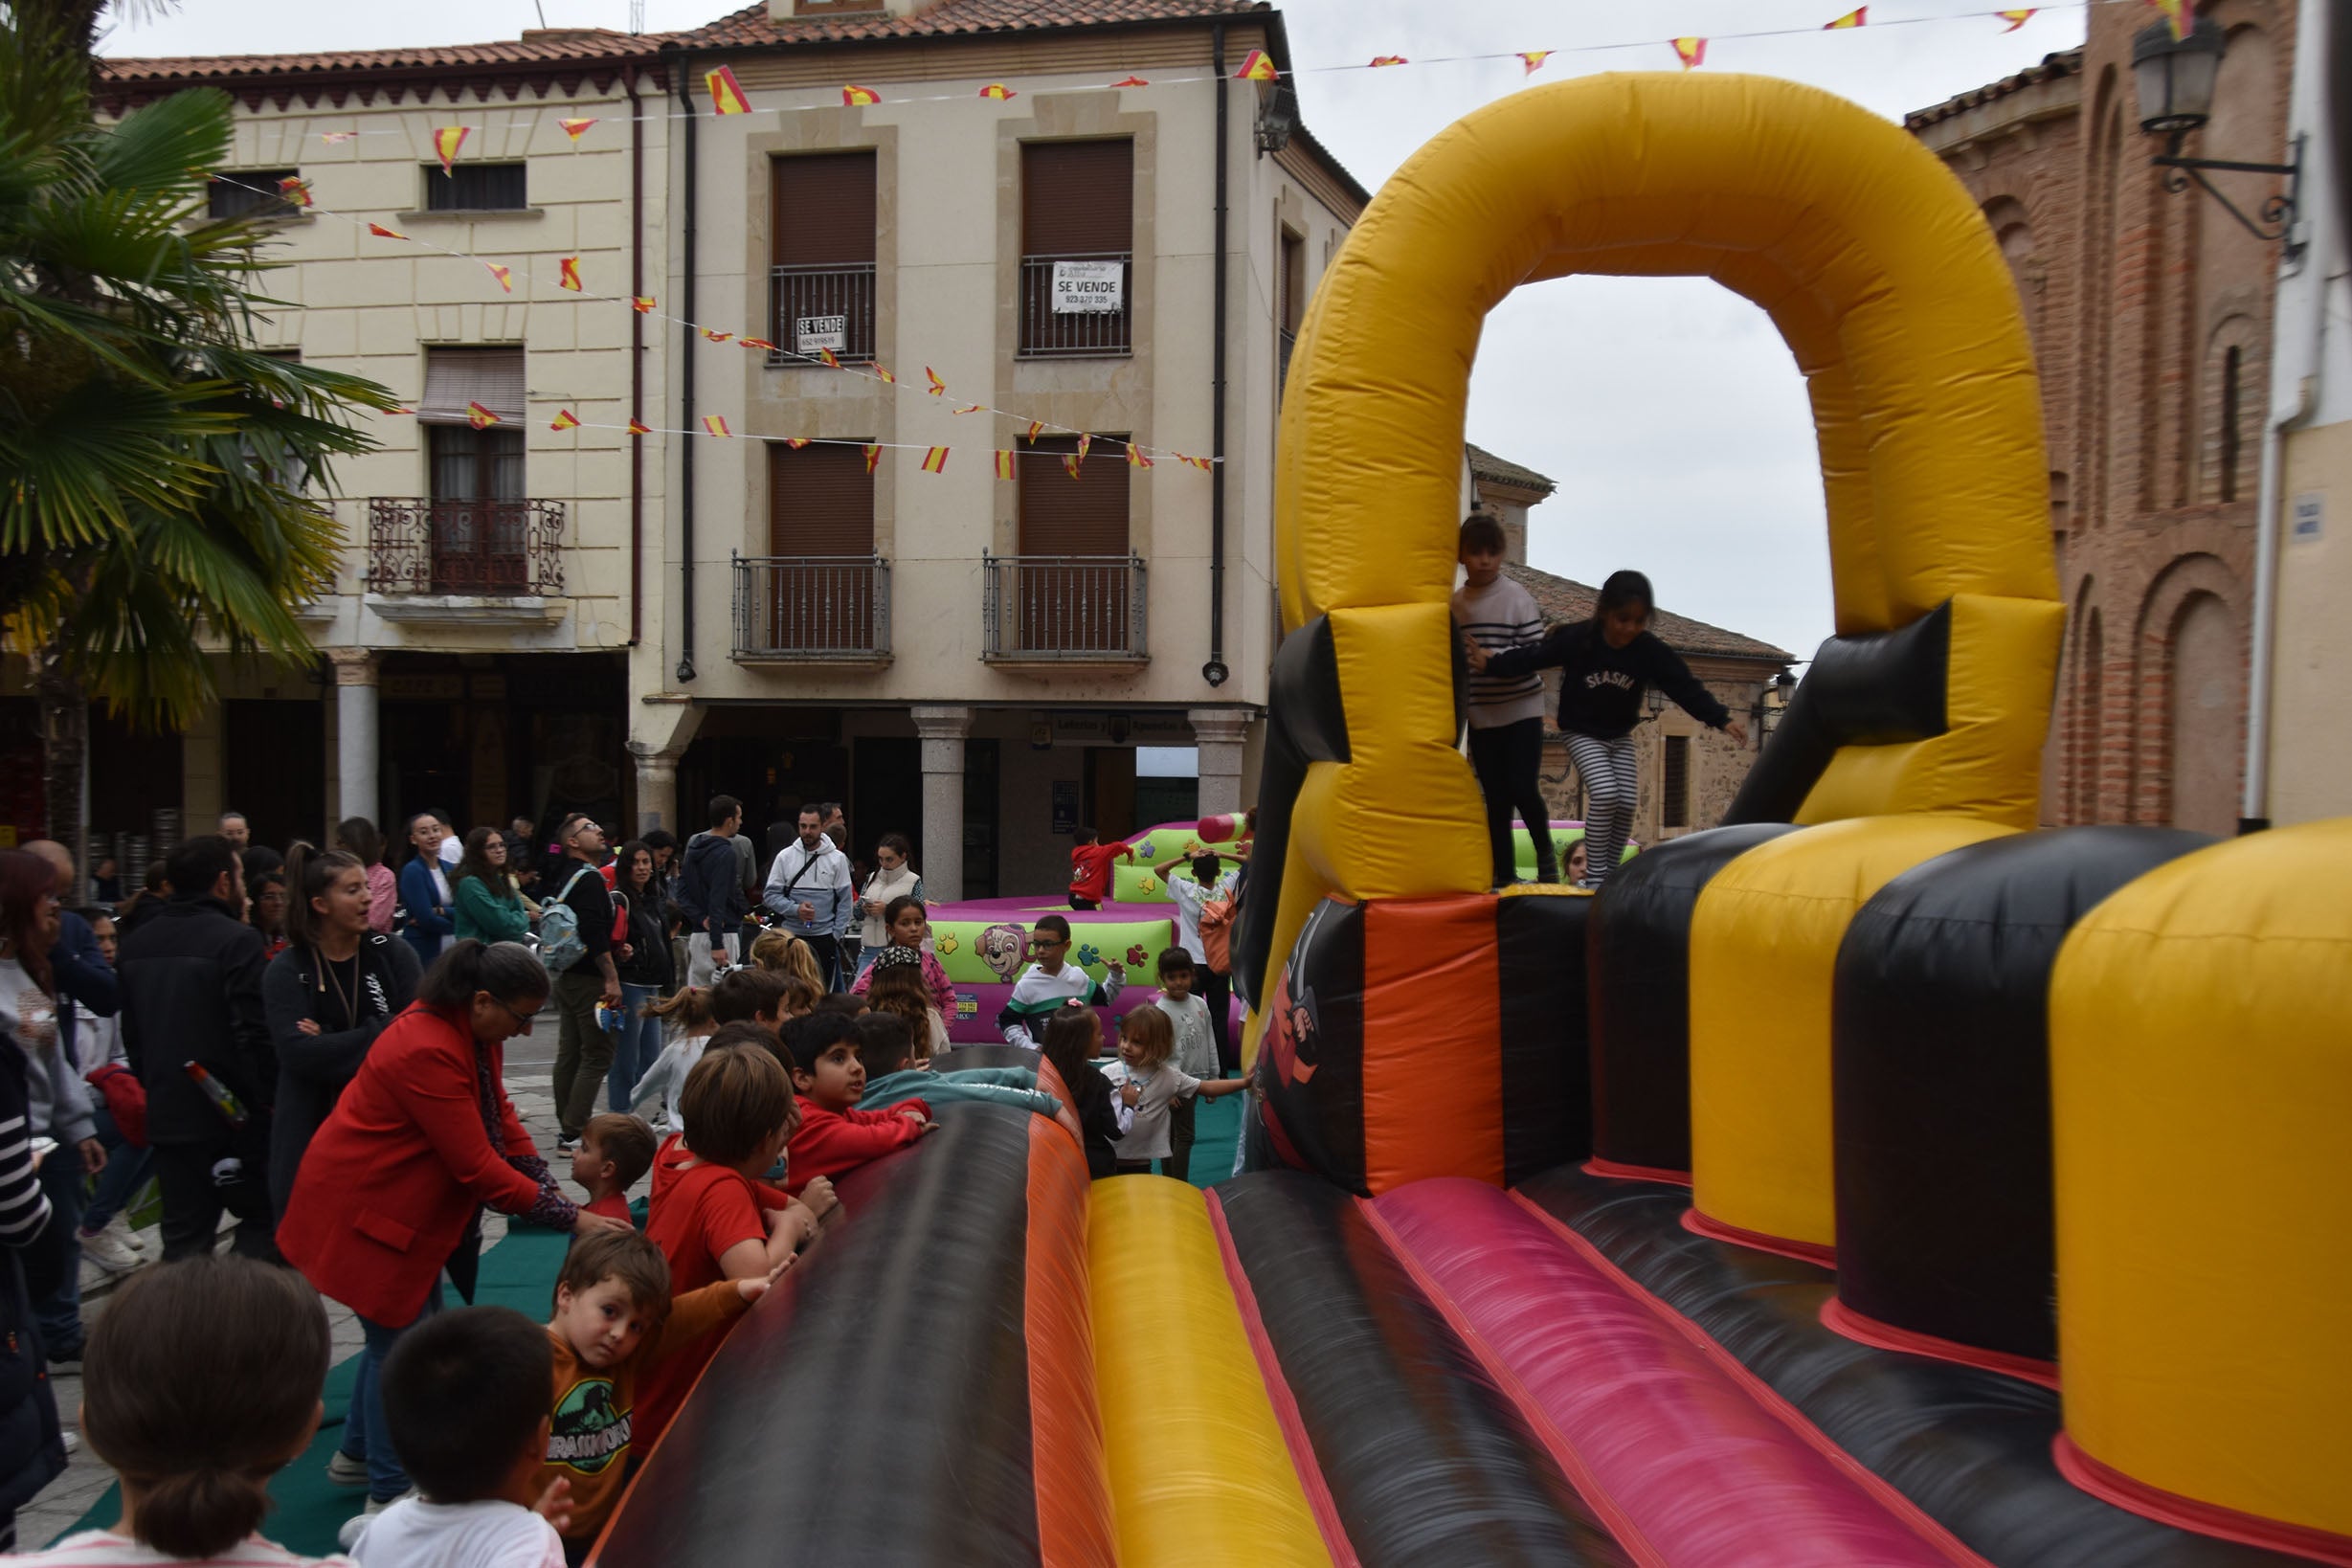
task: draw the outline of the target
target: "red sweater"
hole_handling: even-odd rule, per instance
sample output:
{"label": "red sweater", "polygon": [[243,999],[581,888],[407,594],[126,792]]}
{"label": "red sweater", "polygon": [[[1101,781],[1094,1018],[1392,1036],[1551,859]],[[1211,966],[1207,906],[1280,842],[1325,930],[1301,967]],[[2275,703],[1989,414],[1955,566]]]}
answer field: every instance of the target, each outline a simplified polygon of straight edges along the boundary
{"label": "red sweater", "polygon": [[816,1176],[834,1176],[919,1140],[925,1129],[904,1112],[914,1110],[928,1120],[932,1112],[921,1098],[901,1102],[886,1110],[869,1111],[853,1109],[837,1111],[823,1109],[804,1095],[797,1099],[803,1121],[792,1138],[787,1151],[787,1191],[795,1195]]}
{"label": "red sweater", "polygon": [[1070,894],[1099,902],[1105,901],[1110,891],[1112,862],[1122,859],[1132,860],[1132,848],[1122,841],[1074,847],[1071,853],[1073,872],[1069,887]]}

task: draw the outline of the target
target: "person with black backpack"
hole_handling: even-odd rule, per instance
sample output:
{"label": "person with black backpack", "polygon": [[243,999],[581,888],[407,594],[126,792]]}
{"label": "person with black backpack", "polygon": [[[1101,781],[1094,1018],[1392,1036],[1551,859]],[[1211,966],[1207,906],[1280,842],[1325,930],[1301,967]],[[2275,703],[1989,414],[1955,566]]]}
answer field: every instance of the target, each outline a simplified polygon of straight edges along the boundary
{"label": "person with black backpack", "polygon": [[557,838],[568,858],[556,900],[545,906],[541,923],[542,956],[549,972],[560,1021],[552,1086],[559,1122],[559,1149],[567,1152],[576,1145],[608,1073],[614,1050],[614,1038],[599,1025],[597,1007],[620,1008],[623,998],[616,964],[629,953],[616,952],[613,934],[616,908],[600,869],[607,843],[602,829],[591,818],[579,815],[566,820]]}

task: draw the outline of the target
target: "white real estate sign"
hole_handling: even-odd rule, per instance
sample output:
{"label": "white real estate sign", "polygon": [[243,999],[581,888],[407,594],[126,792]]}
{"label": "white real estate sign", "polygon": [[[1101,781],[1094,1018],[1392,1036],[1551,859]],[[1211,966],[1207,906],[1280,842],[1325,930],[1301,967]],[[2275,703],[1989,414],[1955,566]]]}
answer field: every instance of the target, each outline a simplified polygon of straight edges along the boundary
{"label": "white real estate sign", "polygon": [[793,346],[797,353],[808,354],[821,348],[840,353],[847,351],[845,314],[795,318]]}
{"label": "white real estate sign", "polygon": [[1124,263],[1117,261],[1055,261],[1052,269],[1052,309],[1055,314],[1119,313],[1124,307]]}

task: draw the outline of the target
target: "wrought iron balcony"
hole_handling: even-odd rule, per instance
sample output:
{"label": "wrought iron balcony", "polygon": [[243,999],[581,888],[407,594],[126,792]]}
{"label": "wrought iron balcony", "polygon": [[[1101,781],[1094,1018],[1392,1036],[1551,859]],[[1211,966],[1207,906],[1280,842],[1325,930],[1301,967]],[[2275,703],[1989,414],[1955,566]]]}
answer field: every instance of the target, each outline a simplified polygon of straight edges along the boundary
{"label": "wrought iron balcony", "polygon": [[366,591],[380,595],[555,596],[564,593],[562,549],[565,504],[549,500],[446,500],[377,497],[370,500]]}
{"label": "wrought iron balcony", "polygon": [[866,362],[875,358],[875,265],[867,264],[781,265],[771,268],[772,340],[779,349],[768,357],[771,364],[796,364],[816,358],[818,347],[830,347],[840,362]]}
{"label": "wrought iron balcony", "polygon": [[996,556],[983,552],[985,661],[1011,662],[1142,662],[1146,658],[1147,565],[1140,556]]}
{"label": "wrought iron balcony", "polygon": [[[1020,335],[1018,357],[1028,359],[1126,356],[1131,352],[1132,265],[1131,252],[1026,256],[1021,260]],[[1115,292],[1104,285],[1115,280]]]}
{"label": "wrought iron balcony", "polygon": [[890,658],[889,562],[880,557],[737,557],[733,558],[733,657],[741,662],[880,663]]}

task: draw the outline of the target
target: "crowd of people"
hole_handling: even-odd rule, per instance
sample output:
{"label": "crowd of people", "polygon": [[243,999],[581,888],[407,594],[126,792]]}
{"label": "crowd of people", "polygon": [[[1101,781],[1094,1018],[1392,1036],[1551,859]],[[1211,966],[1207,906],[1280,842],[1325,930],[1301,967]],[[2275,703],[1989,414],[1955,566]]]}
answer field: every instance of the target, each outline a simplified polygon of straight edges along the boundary
{"label": "crowd of people", "polygon": [[[1056,1121],[1081,1145],[1090,1173],[1189,1172],[1195,1101],[1244,1088],[1225,1073],[1222,941],[1246,868],[1196,853],[1154,998],[1103,1030],[1125,973],[1099,986],[1071,960],[1068,922],[1040,918],[1001,1034],[1035,1052],[1034,1065],[942,1066],[956,993],[931,946],[926,892],[906,838],[887,833],[853,866],[839,806],[810,806],[764,867],[745,834],[741,802],[722,795],[686,844],[656,832],[613,846],[598,821],[572,814],[541,841],[526,821],[457,833],[442,812],[412,816],[396,870],[373,822],[344,820],[330,845],[258,846],[241,814],[179,845],[125,895],[65,909],[77,867],[60,844],[0,851],[0,1550],[13,1546],[13,1515],[63,1467],[68,1443],[45,1374],[79,1365],[86,1441],[122,1478],[123,1520],[23,1559],[74,1564],[302,1562],[259,1536],[270,1477],[312,1444],[328,1354],[323,1298],[350,1310],[362,1333],[351,1400],[324,1478],[355,1493],[342,1546],[365,1567],[578,1562],[729,1327],[842,1211],[832,1179],[929,1135],[941,1104],[989,1102]],[[472,1302],[486,1212],[572,1237],[546,1323]],[[557,1147],[543,1156],[506,1095],[508,1042],[551,1025]],[[1074,909],[1122,849],[1084,833],[1072,862]],[[119,1280],[85,1339],[78,1287],[84,1264]],[[126,1214],[152,1178],[160,1247],[146,1248]]]}

